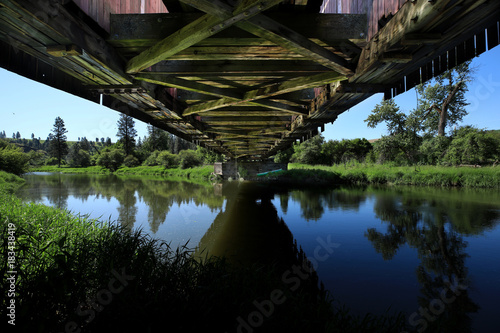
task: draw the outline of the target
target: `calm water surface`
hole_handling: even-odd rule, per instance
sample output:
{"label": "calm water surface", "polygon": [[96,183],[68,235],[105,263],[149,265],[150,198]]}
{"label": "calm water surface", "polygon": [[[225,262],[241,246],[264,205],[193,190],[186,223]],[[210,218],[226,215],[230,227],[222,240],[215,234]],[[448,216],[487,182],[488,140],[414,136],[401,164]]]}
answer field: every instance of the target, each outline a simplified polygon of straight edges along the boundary
{"label": "calm water surface", "polygon": [[159,178],[88,175],[32,174],[26,176],[27,183],[18,194],[25,199],[63,208],[93,217],[115,221],[131,228],[140,228],[155,237],[170,242],[174,246],[186,244],[200,252],[226,256],[235,262],[286,260],[284,247],[294,239],[315,267],[320,279],[339,304],[344,304],[356,314],[403,311],[406,319],[416,330],[432,332],[498,332],[500,285],[500,194],[498,190],[473,190],[395,187],[287,189],[247,183],[226,183],[213,186],[169,181]]}

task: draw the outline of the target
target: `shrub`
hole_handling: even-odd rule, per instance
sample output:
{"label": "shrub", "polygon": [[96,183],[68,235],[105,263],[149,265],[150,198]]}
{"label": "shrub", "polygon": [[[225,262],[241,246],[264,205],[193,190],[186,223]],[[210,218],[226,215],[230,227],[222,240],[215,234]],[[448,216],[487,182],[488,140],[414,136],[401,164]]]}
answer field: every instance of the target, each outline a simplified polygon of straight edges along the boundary
{"label": "shrub", "polygon": [[123,150],[119,149],[115,149],[110,151],[102,152],[97,160],[97,165],[102,166],[112,171],[116,171],[121,165],[123,162],[125,158],[125,153]]}
{"label": "shrub", "polygon": [[3,142],[0,150],[0,170],[19,175],[24,173],[28,171],[29,167],[29,155],[24,153],[21,148],[14,145]]}
{"label": "shrub", "polygon": [[484,131],[468,126],[461,128],[455,132],[454,137],[444,158],[444,161],[455,165],[462,164],[477,164],[484,163],[491,159],[494,159],[498,153],[498,142],[494,137],[490,136]]}
{"label": "shrub", "polygon": [[202,157],[192,150],[182,150],[179,154],[180,161],[180,165],[182,169],[190,168],[202,165],[203,163]]}
{"label": "shrub", "polygon": [[421,154],[423,164],[438,165],[446,154],[451,142],[450,138],[441,136],[438,136],[424,141],[420,147],[419,150]]}
{"label": "shrub", "polygon": [[70,150],[70,152],[68,156],[68,161],[70,166],[73,167],[87,167],[91,165],[91,157],[88,151],[79,148],[77,143]]}
{"label": "shrub", "polygon": [[158,151],[153,151],[145,160],[142,164],[142,165],[147,166],[155,166],[159,165],[158,159],[158,155],[161,153]]}
{"label": "shrub", "polygon": [[175,168],[179,166],[179,158],[177,155],[173,154],[168,151],[162,151],[162,152],[158,154],[157,161],[158,165],[162,165],[166,168]]}
{"label": "shrub", "polygon": [[140,162],[135,156],[131,155],[127,155],[124,160],[123,164],[128,167],[135,167],[140,165]]}

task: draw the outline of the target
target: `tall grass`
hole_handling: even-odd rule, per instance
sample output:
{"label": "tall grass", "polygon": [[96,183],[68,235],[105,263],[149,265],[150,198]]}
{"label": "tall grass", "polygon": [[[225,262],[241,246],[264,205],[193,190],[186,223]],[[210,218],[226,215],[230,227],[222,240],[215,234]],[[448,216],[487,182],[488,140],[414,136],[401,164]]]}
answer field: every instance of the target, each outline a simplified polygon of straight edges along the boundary
{"label": "tall grass", "polygon": [[[153,175],[171,178],[178,178],[191,179],[206,180],[210,179],[214,170],[212,165],[205,165],[203,166],[183,169],[179,168],[166,168],[162,166],[149,166],[127,167],[122,167],[115,171],[114,174],[123,175]],[[31,171],[50,172],[56,172],[78,174],[109,174],[112,172],[102,166],[95,166],[83,168],[75,168],[63,167],[59,168],[56,166],[44,166],[42,167],[35,168]]]}
{"label": "tall grass", "polygon": [[481,168],[459,167],[421,166],[391,166],[375,164],[365,164],[358,163],[347,166],[342,165],[326,166],[313,166],[301,164],[289,164],[289,171],[281,174],[281,177],[291,177],[314,180],[315,178],[326,179],[331,183],[344,184],[383,184],[406,185],[441,186],[448,187],[456,186],[467,187],[500,188],[500,167],[485,167]]}
{"label": "tall grass", "polygon": [[[255,303],[262,304],[269,300],[272,290],[282,290],[284,304],[274,305],[272,313],[264,316],[260,332],[399,332],[402,324],[401,317],[354,317],[342,308],[334,309],[331,305],[332,300],[324,291],[311,295],[310,290],[319,288],[313,279],[303,280],[298,289],[293,291],[282,280],[282,271],[272,267],[254,266],[247,267],[231,266],[221,258],[195,259],[188,248],[173,249],[168,244],[151,238],[138,230],[131,232],[111,222],[103,222],[38,204],[24,203],[9,193],[21,183],[19,178],[0,173],[0,260],[2,290],[7,290],[7,241],[9,223],[15,225],[17,278],[16,283],[16,329],[26,332],[62,332],[66,331],[99,332],[152,332],[161,331],[184,332],[214,331],[221,332],[236,332],[239,324],[238,317],[245,318],[257,310]],[[1,325],[6,325],[6,310],[10,301],[6,293],[2,293],[0,315],[4,319]]]}

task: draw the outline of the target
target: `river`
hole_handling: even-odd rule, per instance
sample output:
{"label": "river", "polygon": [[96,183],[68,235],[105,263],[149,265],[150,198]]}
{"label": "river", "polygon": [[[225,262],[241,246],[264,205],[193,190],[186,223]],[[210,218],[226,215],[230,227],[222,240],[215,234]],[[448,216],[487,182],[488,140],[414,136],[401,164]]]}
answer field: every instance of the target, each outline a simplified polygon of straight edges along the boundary
{"label": "river", "polygon": [[499,190],[449,189],[418,187],[357,187],[305,188],[297,189],[244,182],[230,182],[215,185],[197,184],[154,177],[131,177],[95,175],[76,175],[34,173],[25,176],[27,183],[17,194],[25,200],[62,208],[94,218],[113,221],[129,228],[140,228],[145,232],[174,246],[186,245],[202,255],[221,255],[236,263],[286,261],[285,245],[294,240],[313,265],[320,279],[339,304],[345,304],[355,314],[379,314],[403,312],[408,323],[417,330],[433,332],[438,325],[445,332],[498,332],[498,301],[500,294],[500,194]]}

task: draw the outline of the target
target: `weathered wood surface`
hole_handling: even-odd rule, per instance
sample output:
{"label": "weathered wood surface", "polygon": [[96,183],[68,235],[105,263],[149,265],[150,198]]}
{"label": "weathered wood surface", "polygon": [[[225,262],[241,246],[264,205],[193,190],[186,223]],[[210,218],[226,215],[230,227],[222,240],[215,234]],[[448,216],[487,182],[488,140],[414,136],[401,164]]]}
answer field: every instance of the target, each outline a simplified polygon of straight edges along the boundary
{"label": "weathered wood surface", "polygon": [[166,13],[167,9],[161,0],[73,0],[74,3],[84,12],[100,25],[104,30],[109,31],[110,25],[110,14],[134,14],[157,13]]}

